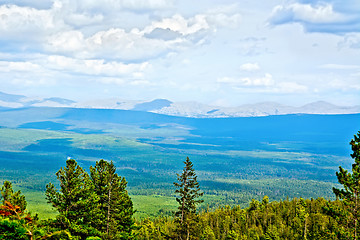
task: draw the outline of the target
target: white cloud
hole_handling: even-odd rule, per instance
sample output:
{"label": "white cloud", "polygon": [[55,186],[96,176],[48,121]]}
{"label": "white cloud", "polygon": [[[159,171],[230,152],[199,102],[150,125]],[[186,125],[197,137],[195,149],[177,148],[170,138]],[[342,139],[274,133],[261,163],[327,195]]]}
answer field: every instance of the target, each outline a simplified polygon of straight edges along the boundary
{"label": "white cloud", "polygon": [[260,68],[258,64],[259,63],[247,63],[240,66],[241,71],[242,70],[245,71],[256,71],[260,70]]}
{"label": "white cloud", "polygon": [[53,55],[48,57],[46,66],[52,69],[58,70],[67,71],[89,75],[114,76],[134,76],[138,77],[143,75],[141,73],[149,67],[149,63],[146,62],[138,64],[127,64],[116,62],[106,62],[103,60],[84,60],[71,58],[62,56]]}
{"label": "white cloud", "polygon": [[0,61],[0,82],[3,81],[7,83],[0,84],[4,86],[9,83],[13,85],[24,86],[36,86],[55,85],[56,81],[52,76],[51,70],[46,69],[42,64],[37,63],[33,62],[21,61],[16,62],[12,61]]}
{"label": "white cloud", "polygon": [[175,47],[178,41],[172,41],[166,42],[162,40],[144,38],[141,33],[135,31],[127,32],[122,29],[110,29],[106,31],[101,31],[87,38],[84,38],[83,34],[79,31],[62,32],[50,37],[46,49],[51,52],[59,54],[63,54],[73,56],[79,58],[96,58],[119,59],[127,60],[142,59],[142,60],[155,57],[169,49]]}
{"label": "white cloud", "polygon": [[230,15],[223,13],[210,13],[212,14],[208,14],[206,18],[209,23],[215,25],[215,26],[224,27],[236,28],[240,23],[242,19],[241,14],[238,13]]}
{"label": "white cloud", "polygon": [[336,64],[323,64],[325,65],[321,65],[320,68],[328,69],[345,70],[360,70],[360,65],[352,65]]}
{"label": "white cloud", "polygon": [[152,32],[154,29],[158,28],[165,29],[169,29],[173,31],[178,32],[184,35],[188,35],[193,34],[202,30],[205,30],[210,28],[205,15],[197,15],[191,18],[187,19],[186,19],[182,16],[178,14],[176,14],[170,18],[165,18],[160,21],[154,22],[149,26],[145,28],[143,32],[148,33]]}
{"label": "white cloud", "polygon": [[350,33],[345,35],[343,40],[339,42],[338,46],[340,47],[338,48],[345,48],[356,49],[360,49],[360,33]]}
{"label": "white cloud", "polygon": [[144,86],[151,85],[151,83],[147,80],[133,80],[135,81],[131,81],[130,84],[136,86]]}
{"label": "white cloud", "polygon": [[277,93],[281,94],[296,93],[301,93],[308,92],[309,88],[307,86],[294,82],[285,81],[283,82],[277,82],[273,79],[272,74],[266,73],[264,77],[260,77],[232,78],[226,77],[217,79],[217,83],[227,84],[240,91],[244,91],[248,93],[252,92],[255,93]]}
{"label": "white cloud", "polygon": [[217,81],[219,83],[230,83],[228,84],[238,83],[239,81],[238,79],[229,77],[220,77],[222,78],[218,78]]}
{"label": "white cloud", "polygon": [[242,78],[241,81],[245,86],[270,86],[274,84],[274,81],[271,74],[267,73],[266,73],[264,77],[258,78]]}
{"label": "white cloud", "polygon": [[278,5],[274,7],[271,15],[269,19],[269,24],[276,25],[290,23],[295,22],[299,23],[303,25],[307,31],[312,32],[346,33],[347,32],[359,32],[360,26],[360,18],[358,14],[354,14],[350,12],[341,12],[334,10],[334,5],[331,3],[320,3],[315,5],[307,4],[295,3],[285,5]]}
{"label": "white cloud", "polygon": [[39,0],[35,1],[31,0],[1,0],[1,2],[5,5],[13,4],[14,5],[22,6],[26,6],[38,9],[44,9],[51,8],[51,7],[53,4],[54,0]]}
{"label": "white cloud", "polygon": [[235,28],[239,26],[242,20],[242,15],[239,13],[240,9],[238,5],[239,4],[232,4],[228,5],[225,5],[216,7],[209,10],[205,13],[208,23],[213,26],[228,28]]}
{"label": "white cloud", "polygon": [[16,62],[0,61],[0,79],[6,79],[7,83],[19,86],[27,86],[31,87],[40,86],[54,86],[60,82],[65,85],[79,84],[84,81],[91,82],[99,82],[108,84],[125,85],[145,85],[150,83],[145,78],[145,72],[151,67],[148,62],[128,64],[113,61],[109,62],[102,60],[87,60],[71,58],[57,55],[52,55],[45,58],[41,58],[33,60],[35,62]]}
{"label": "white cloud", "polygon": [[30,72],[37,71],[41,69],[41,67],[40,65],[29,62],[14,62],[4,61],[0,61],[0,72],[14,72],[12,71],[19,72]]}
{"label": "white cloud", "polygon": [[241,40],[237,43],[237,47],[238,47],[241,54],[247,56],[255,56],[268,52],[268,50],[266,46],[265,47],[266,38],[260,38],[250,37],[246,37],[248,38],[239,39]]}
{"label": "white cloud", "polygon": [[101,78],[97,78],[96,81],[101,83],[108,84],[124,85],[126,84],[126,80],[121,78],[111,77],[99,77]]}
{"label": "white cloud", "polygon": [[79,31],[67,31],[65,32],[60,32],[49,37],[48,40],[49,50],[55,52],[64,52],[69,53],[74,52],[81,51],[87,46],[84,46],[84,38],[83,34]]}
{"label": "white cloud", "polygon": [[93,24],[99,24],[104,20],[104,16],[99,14],[93,15],[92,15],[85,13],[73,13],[71,14],[70,14],[66,17],[64,19],[65,22],[70,25],[79,27],[86,26],[90,26]]}
{"label": "white cloud", "polygon": [[122,0],[120,1],[110,1],[113,2],[119,2],[126,8],[138,10],[139,9],[160,9],[169,7],[173,5],[173,0]]}
{"label": "white cloud", "polygon": [[243,78],[232,78],[226,77],[220,78],[216,81],[219,83],[222,83],[229,84],[233,85],[237,87],[266,87],[274,85],[274,81],[271,74],[267,73],[266,73],[264,77],[252,78],[247,77]]}
{"label": "white cloud", "polygon": [[351,90],[354,91],[359,91],[360,89],[360,82],[358,81],[352,82],[348,81],[344,81],[336,78],[328,82],[328,87],[332,88],[330,89],[335,89],[345,91]]}
{"label": "white cloud", "polygon": [[218,27],[230,27],[230,28],[238,26],[241,20],[241,15],[238,13],[229,13],[227,9],[221,8],[219,9],[213,9],[201,14],[196,14],[194,17],[186,18],[179,14],[175,14],[170,18],[165,18],[160,21],[151,22],[153,23],[144,29],[144,32],[149,33],[157,28],[165,29],[169,29],[173,31],[178,32],[186,36],[187,35],[193,34],[204,30],[215,29]]}
{"label": "white cloud", "polygon": [[51,86],[55,86],[57,82],[56,80],[47,78],[48,77],[40,76],[42,77],[38,76],[31,75],[26,78],[22,77],[24,76],[18,77],[16,77],[11,80],[11,82],[13,85],[17,85],[29,87]]}
{"label": "white cloud", "polygon": [[321,5],[313,6],[309,4],[304,4],[294,3],[287,6],[279,5],[274,8],[272,14],[270,18],[272,23],[281,23],[289,21],[300,21],[316,23],[324,23],[339,22],[346,20],[346,17],[338,13],[334,12],[333,8],[331,4],[325,4]]}
{"label": "white cloud", "polygon": [[[160,21],[153,22],[142,30],[135,28],[130,31],[126,31],[120,28],[111,28],[105,31],[99,31],[92,35],[86,38],[82,32],[78,30],[59,32],[49,37],[46,49],[54,53],[70,55],[81,58],[102,58],[132,60],[143,60],[156,57],[171,51],[177,51],[191,46],[192,42],[199,43],[206,36],[203,31],[208,31],[210,27],[206,20],[206,15],[199,15],[186,19],[180,15],[174,15],[173,17],[164,19]],[[180,35],[168,39],[163,36],[159,38],[154,38],[154,33],[151,38],[146,36],[159,29],[163,29],[174,33],[178,33]],[[166,35],[166,32],[161,33]]]}
{"label": "white cloud", "polygon": [[72,0],[65,3],[76,6],[80,10],[85,10],[89,11],[90,10],[94,11],[95,10],[104,12],[115,11],[123,10],[123,9],[136,11],[147,10],[165,9],[173,6],[175,0],[112,0],[92,1]]}
{"label": "white cloud", "polygon": [[21,35],[22,37],[26,37],[26,39],[16,39],[19,40],[26,40],[37,38],[39,37],[47,31],[51,31],[58,27],[62,27],[61,22],[56,22],[53,15],[51,11],[43,10],[38,10],[34,8],[26,7],[21,7],[14,5],[0,5],[0,39],[6,39]]}
{"label": "white cloud", "polygon": [[99,77],[101,78],[96,78],[95,81],[105,84],[113,84],[125,87],[128,86],[143,87],[147,87],[153,85],[150,81],[143,79],[130,79],[115,77]]}
{"label": "white cloud", "polygon": [[274,92],[287,93],[299,93],[306,92],[308,91],[308,87],[297,83],[295,82],[282,82],[278,83],[274,90],[276,91]]}
{"label": "white cloud", "polygon": [[[229,14],[222,10],[202,13],[186,18],[177,12],[170,17],[163,18],[149,23],[149,18],[147,24],[141,28],[127,28],[125,23],[119,17],[127,8],[140,9],[162,9],[174,4],[164,0],[153,0],[149,1],[141,0],[131,1],[125,0],[121,1],[109,0],[104,2],[92,1],[77,1],[73,2],[56,0],[50,8],[41,10],[31,7],[11,5],[0,5],[0,39],[14,40],[11,47],[20,49],[26,47],[43,49],[47,52],[80,58],[102,58],[143,61],[161,56],[172,51],[183,51],[194,45],[200,45],[204,43],[206,38],[214,33],[217,27],[233,26],[238,23],[239,14]],[[36,40],[39,45],[24,46],[31,39]],[[110,15],[104,14],[115,10],[121,11]],[[99,11],[103,8],[104,12]]]}

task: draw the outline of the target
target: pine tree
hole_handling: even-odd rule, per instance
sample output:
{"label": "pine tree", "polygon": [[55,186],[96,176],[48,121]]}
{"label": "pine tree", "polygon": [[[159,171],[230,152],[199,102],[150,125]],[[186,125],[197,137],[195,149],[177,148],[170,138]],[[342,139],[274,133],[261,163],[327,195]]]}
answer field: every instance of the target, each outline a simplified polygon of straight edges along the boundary
{"label": "pine tree", "polygon": [[[31,240],[36,239],[37,236],[41,235],[41,230],[36,227],[38,215],[33,216],[28,212],[26,210],[27,203],[25,197],[20,190],[14,192],[12,188],[12,183],[8,181],[5,181],[1,190],[2,205],[0,205],[0,234],[0,239],[29,239]],[[5,219],[1,219],[3,217]]]}
{"label": "pine tree", "polygon": [[125,190],[127,183],[125,178],[119,176],[115,173],[116,169],[112,161],[110,163],[103,160],[98,161],[94,167],[90,167],[90,174],[91,180],[94,186],[94,191],[98,197],[97,206],[98,206],[96,214],[93,221],[97,229],[101,232],[103,237],[107,239],[132,239],[132,231],[134,224],[133,216],[134,212],[132,202],[126,190]]}
{"label": "pine tree", "polygon": [[191,230],[193,230],[194,222],[197,216],[196,213],[196,206],[204,201],[197,198],[203,196],[203,192],[200,191],[200,187],[197,181],[197,177],[192,163],[188,156],[184,162],[185,166],[181,175],[177,174],[177,178],[178,182],[174,182],[175,187],[177,187],[175,193],[179,195],[176,200],[179,204],[178,211],[175,213],[176,221],[178,224],[178,238],[183,240],[186,239],[190,239]]}
{"label": "pine tree", "polygon": [[353,233],[354,239],[358,239],[359,238],[358,234],[359,230],[358,222],[360,215],[359,209],[360,207],[360,130],[350,142],[351,147],[353,152],[350,156],[356,161],[352,166],[352,174],[346,170],[344,170],[340,165],[339,172],[336,173],[339,183],[343,185],[342,189],[333,188],[333,192],[334,192],[337,198],[343,199],[345,205],[349,213],[348,217],[352,219],[353,225],[350,229]]}
{"label": "pine tree", "polygon": [[93,185],[90,180],[88,174],[79,166],[75,160],[71,159],[66,161],[66,167],[60,169],[56,174],[57,178],[60,182],[60,187],[59,191],[51,182],[46,187],[46,200],[59,212],[56,223],[59,225],[60,229],[64,230],[69,229],[74,236],[78,236],[84,239],[88,236],[96,234],[96,231],[91,227],[91,217],[93,216],[94,204],[96,197],[93,190]]}
{"label": "pine tree", "polygon": [[14,192],[12,187],[12,183],[8,181],[4,181],[3,185],[1,189],[2,204],[5,204],[6,201],[11,203],[11,204],[15,206],[15,205],[20,207],[20,211],[25,211],[27,204],[25,197],[21,192],[20,190]]}

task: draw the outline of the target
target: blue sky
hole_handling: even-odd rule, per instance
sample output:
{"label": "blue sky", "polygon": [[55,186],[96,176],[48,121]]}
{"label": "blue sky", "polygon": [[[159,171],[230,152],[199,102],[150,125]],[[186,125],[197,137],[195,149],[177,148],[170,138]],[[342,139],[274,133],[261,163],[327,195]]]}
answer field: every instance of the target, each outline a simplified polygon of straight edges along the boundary
{"label": "blue sky", "polygon": [[149,100],[157,98],[164,98],[174,101],[196,101],[207,104],[226,106],[235,106],[248,103],[270,101],[297,106],[316,101],[323,100],[340,105],[360,105],[360,0],[311,1],[207,0],[190,1],[186,0],[95,0],[84,1],[76,0],[41,0],[37,1],[23,0],[0,1],[0,92],[47,97],[53,96],[79,100],[114,97],[132,100]]}

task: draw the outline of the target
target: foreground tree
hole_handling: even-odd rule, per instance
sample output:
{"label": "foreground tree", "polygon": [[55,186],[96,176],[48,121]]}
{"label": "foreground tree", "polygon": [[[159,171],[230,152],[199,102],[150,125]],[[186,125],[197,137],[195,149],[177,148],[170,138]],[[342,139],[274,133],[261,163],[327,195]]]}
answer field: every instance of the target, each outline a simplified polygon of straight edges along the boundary
{"label": "foreground tree", "polygon": [[46,199],[59,213],[55,222],[55,223],[60,229],[64,230],[68,229],[74,236],[78,236],[84,240],[87,236],[92,236],[97,234],[96,229],[92,228],[91,225],[95,207],[94,204],[96,200],[96,196],[94,193],[94,188],[87,173],[77,164],[75,160],[70,159],[66,161],[66,167],[60,169],[56,174],[57,178],[60,182],[60,187],[59,191],[51,182],[46,187]]}
{"label": "foreground tree", "polygon": [[25,211],[27,204],[25,197],[21,192],[20,190],[14,192],[12,187],[12,183],[8,181],[4,181],[3,185],[1,188],[1,194],[2,204],[6,205],[5,204],[5,202],[8,202],[19,207],[21,212]]}
{"label": "foreground tree", "polygon": [[5,239],[9,240],[16,239],[28,239],[32,240],[39,239],[45,235],[45,231],[37,226],[38,217],[36,213],[34,217],[28,212],[26,210],[27,203],[24,195],[19,191],[14,192],[12,187],[12,183],[8,181],[5,181],[1,189],[2,204],[0,204],[0,239]]}
{"label": "foreground tree", "polygon": [[188,157],[184,162],[185,166],[181,175],[177,174],[177,178],[178,182],[173,183],[178,189],[174,192],[179,195],[176,200],[179,204],[178,210],[175,214],[176,222],[178,225],[178,233],[177,238],[183,240],[191,238],[191,233],[194,229],[196,222],[197,215],[196,214],[196,206],[204,201],[197,198],[203,196],[203,192],[200,191],[200,187],[197,181],[197,177],[192,163]]}
{"label": "foreground tree", "polygon": [[352,223],[349,228],[354,239],[359,239],[359,226],[358,222],[360,215],[359,209],[360,205],[360,130],[350,142],[351,147],[353,152],[350,156],[356,161],[352,166],[352,173],[345,170],[340,166],[339,168],[339,172],[336,173],[339,183],[343,185],[342,189],[333,188],[333,192],[334,192],[337,198],[343,199],[344,204],[348,213],[347,218],[352,220]]}
{"label": "foreground tree", "polygon": [[96,202],[97,206],[96,213],[94,216],[93,221],[94,227],[101,232],[101,236],[105,239],[133,239],[132,231],[134,224],[133,216],[134,212],[132,202],[126,190],[127,183],[125,178],[119,176],[115,173],[116,169],[113,163],[102,160],[98,161],[94,167],[90,167],[90,175],[92,183],[94,186],[94,191],[98,197]]}

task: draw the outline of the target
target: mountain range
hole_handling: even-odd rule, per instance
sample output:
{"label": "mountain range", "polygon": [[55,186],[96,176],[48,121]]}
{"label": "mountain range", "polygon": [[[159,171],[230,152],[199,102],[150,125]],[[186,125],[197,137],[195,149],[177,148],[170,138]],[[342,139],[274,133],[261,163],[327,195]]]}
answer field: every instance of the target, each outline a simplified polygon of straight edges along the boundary
{"label": "mountain range", "polygon": [[114,109],[140,111],[149,112],[167,115],[175,116],[199,118],[216,118],[239,117],[251,117],[277,115],[298,114],[349,114],[360,113],[360,105],[352,106],[338,106],[324,101],[320,101],[307,104],[300,107],[296,107],[284,105],[274,102],[263,102],[252,104],[247,104],[236,107],[224,107],[207,105],[196,102],[174,102],[164,99],[156,99],[152,101],[130,100],[124,100],[115,98],[95,100],[82,102],[77,102],[69,99],[52,97],[53,98],[43,98],[39,97],[33,98],[22,95],[17,95],[0,92],[0,108],[48,107],[58,107],[100,109]]}

